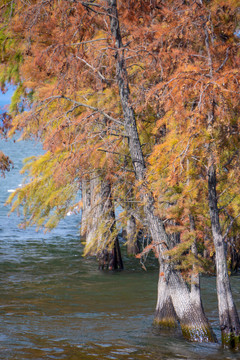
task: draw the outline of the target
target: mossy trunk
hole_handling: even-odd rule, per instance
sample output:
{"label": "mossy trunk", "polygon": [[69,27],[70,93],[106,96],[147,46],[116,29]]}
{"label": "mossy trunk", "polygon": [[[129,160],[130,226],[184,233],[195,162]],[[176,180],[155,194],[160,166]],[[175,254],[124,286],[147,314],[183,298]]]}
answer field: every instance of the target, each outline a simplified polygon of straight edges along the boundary
{"label": "mossy trunk", "polygon": [[161,260],[158,287],[158,295],[155,318],[154,323],[162,327],[172,328],[177,326],[179,321],[183,336],[190,341],[203,342],[216,342],[216,338],[205,314],[203,309],[201,299],[193,297],[186,283],[182,278],[181,274],[174,270],[170,264],[165,263],[165,266]]}
{"label": "mossy trunk", "polygon": [[220,224],[219,215],[218,202],[216,188],[217,183],[215,166],[211,163],[208,169],[208,197],[212,231],[215,250],[216,272],[218,307],[220,325],[222,337],[222,345],[233,348],[239,348],[240,342],[240,326],[238,314],[233,299],[228,272],[226,257],[226,244],[223,237]]}
{"label": "mossy trunk", "polygon": [[206,316],[203,309],[202,302],[200,301],[195,301],[195,299],[192,295],[185,281],[182,279],[181,274],[176,271],[174,271],[170,268],[167,281],[168,281],[169,285],[172,302],[181,327],[182,332],[184,337],[192,341],[203,342],[216,342],[216,339]]}

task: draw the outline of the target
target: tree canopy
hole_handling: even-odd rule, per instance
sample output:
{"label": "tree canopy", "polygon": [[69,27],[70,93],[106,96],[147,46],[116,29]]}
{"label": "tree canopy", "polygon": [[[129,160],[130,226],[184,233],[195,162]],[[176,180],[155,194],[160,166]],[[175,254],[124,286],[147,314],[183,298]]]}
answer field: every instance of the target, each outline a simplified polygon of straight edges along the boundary
{"label": "tree canopy", "polygon": [[[28,159],[23,169],[28,175],[28,182],[10,197],[9,202],[14,201],[13,210],[23,204],[25,225],[34,224],[50,229],[73,208],[77,211],[82,205],[81,201],[76,203],[76,195],[82,180],[91,178],[94,174],[111,183],[111,197],[124,209],[129,209],[126,198],[135,205],[130,209],[141,226],[145,226],[142,219],[146,216],[152,237],[157,225],[162,232],[149,248],[154,250],[164,263],[166,255],[187,276],[191,271],[205,271],[204,249],[214,253],[212,238],[213,231],[210,201],[209,178],[212,169],[215,175],[216,210],[220,223],[222,238],[226,243],[230,238],[239,241],[240,209],[239,182],[239,90],[239,9],[237,0],[188,0],[148,0],[142,1],[120,0],[116,11],[116,1],[48,0],[32,0],[27,3],[21,0],[5,0],[0,8],[2,24],[0,31],[0,80],[2,90],[8,82],[18,85],[12,100],[10,112],[13,119],[11,133],[20,130],[22,139],[33,138],[42,141],[46,154]],[[180,241],[174,241],[174,235],[179,234]],[[193,244],[198,251],[193,251]]]}
{"label": "tree canopy", "polygon": [[[239,164],[239,55],[237,31],[239,12],[236,1],[219,2],[185,1],[138,1],[119,1],[118,10],[121,21],[124,53],[128,74],[132,105],[134,109],[147,172],[147,185],[153,193],[158,205],[157,213],[174,220],[189,233],[189,213],[196,216],[196,222],[200,237],[207,230],[208,214],[206,207],[206,174],[209,146],[212,146],[217,167],[222,219],[225,231],[229,232],[229,226],[239,213],[239,198],[238,194]],[[85,2],[81,1],[32,1],[27,5],[21,1],[6,1],[1,9],[4,25],[1,30],[1,83],[12,82],[18,85],[12,101],[13,131],[21,130],[23,139],[33,137],[41,141],[47,153],[41,159],[31,158],[25,168],[35,180],[19,190],[19,197],[14,207],[26,201],[26,216],[39,225],[54,226],[58,217],[65,216],[73,202],[80,179],[99,168],[113,181],[117,199],[125,198],[122,193],[134,180],[132,165],[128,151],[128,139],[123,126],[123,115],[115,76],[115,46],[110,31],[106,1]],[[209,115],[212,110],[215,114],[214,123],[209,128]],[[57,209],[53,222],[47,220],[53,208]],[[39,200],[44,212],[39,209]]]}

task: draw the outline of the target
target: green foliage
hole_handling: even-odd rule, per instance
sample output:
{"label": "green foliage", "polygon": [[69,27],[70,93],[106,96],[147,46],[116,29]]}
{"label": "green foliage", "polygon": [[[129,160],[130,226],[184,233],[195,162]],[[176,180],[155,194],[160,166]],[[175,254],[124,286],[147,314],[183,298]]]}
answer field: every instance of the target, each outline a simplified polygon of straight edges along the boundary
{"label": "green foliage", "polygon": [[20,110],[22,96],[24,95],[24,88],[22,84],[19,84],[13,95],[11,99],[11,103],[9,108],[9,112],[12,114],[16,113],[21,112],[21,108]]}
{"label": "green foliage", "polygon": [[7,205],[13,202],[11,212],[17,210],[24,215],[24,222],[19,226],[26,227],[32,225],[36,225],[38,229],[43,227],[47,230],[50,230],[56,226],[60,220],[66,216],[67,212],[78,206],[74,202],[77,196],[79,186],[77,182],[69,183],[67,179],[68,174],[64,174],[64,175],[60,182],[55,179],[53,175],[59,165],[59,159],[64,155],[60,153],[58,158],[52,156],[51,152],[47,152],[46,154],[36,157],[32,157],[26,160],[26,163],[22,171],[23,173],[27,173],[26,183],[12,194],[7,201]]}

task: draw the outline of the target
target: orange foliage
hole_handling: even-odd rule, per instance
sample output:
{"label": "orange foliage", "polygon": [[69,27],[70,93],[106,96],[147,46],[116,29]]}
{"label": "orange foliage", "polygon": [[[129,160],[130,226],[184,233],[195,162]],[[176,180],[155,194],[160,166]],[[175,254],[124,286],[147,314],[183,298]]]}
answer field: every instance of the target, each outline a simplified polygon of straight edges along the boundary
{"label": "orange foliage", "polygon": [[[239,176],[239,154],[235,153],[239,146],[239,50],[235,30],[239,14],[235,0],[220,1],[170,0],[166,1],[150,0],[144,1],[120,0],[118,6],[132,105],[134,109],[147,168],[147,178],[144,184],[154,195],[157,204],[155,212],[166,219],[166,225],[172,232],[174,223],[189,230],[189,215],[193,214],[196,220],[197,238],[208,232],[208,212],[206,208],[206,161],[208,157],[208,144],[213,143],[219,178],[219,192],[224,192],[223,205],[236,193]],[[113,189],[117,199],[122,197],[121,189],[135,186],[137,194],[138,184],[134,182],[133,167],[129,158],[128,143],[122,121],[123,116],[116,81],[115,46],[110,33],[108,14],[105,1],[99,0],[87,5],[82,1],[30,1],[26,4],[19,0],[14,0],[17,10],[8,25],[8,30],[17,41],[23,59],[19,67],[21,85],[26,91],[24,96],[30,103],[30,110],[14,118],[14,128],[23,130],[23,137],[32,136],[42,141],[45,149],[55,154],[65,153],[54,173],[56,182],[63,182],[61,173],[66,172],[70,183],[99,168],[116,185]],[[211,134],[207,129],[208,117],[214,105],[215,119]],[[16,48],[11,48],[3,57],[7,69]],[[239,207],[238,202],[234,209],[228,206],[229,211],[235,214]],[[229,182],[231,186],[228,198],[226,190]]]}

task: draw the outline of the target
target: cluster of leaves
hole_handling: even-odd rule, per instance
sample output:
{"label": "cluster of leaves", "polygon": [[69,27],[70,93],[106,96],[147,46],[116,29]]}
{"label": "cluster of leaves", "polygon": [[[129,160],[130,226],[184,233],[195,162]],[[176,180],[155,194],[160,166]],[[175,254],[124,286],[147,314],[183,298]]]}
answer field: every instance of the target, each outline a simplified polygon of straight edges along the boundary
{"label": "cluster of leaves", "polygon": [[11,160],[10,160],[8,156],[6,156],[1,150],[0,153],[0,172],[2,176],[4,176],[6,171],[10,171],[11,168],[13,164]]}
{"label": "cluster of leaves", "polygon": [[[235,237],[239,227],[240,200],[238,188],[239,180],[239,48],[236,30],[239,22],[239,12],[236,0],[140,1],[120,0],[118,6],[131,98],[137,121],[137,125],[147,170],[145,185],[154,195],[157,204],[156,213],[164,220],[169,233],[177,232],[181,233],[181,243],[169,252],[176,263],[180,261],[182,270],[189,269],[196,260],[191,254],[191,245],[197,240],[199,253],[198,265],[204,269],[203,250],[207,245],[212,252],[209,216],[207,206],[207,171],[210,146],[213,151],[217,167],[218,187],[222,226],[227,235]],[[126,199],[130,198],[135,204],[132,209],[141,224],[143,207],[128,150],[128,141],[122,122],[123,114],[116,81],[115,45],[110,32],[107,2],[102,0],[90,1],[30,1],[14,0],[5,2],[0,9],[3,26],[0,35],[0,42],[2,62],[0,69],[2,89],[8,81],[18,85],[10,111],[14,118],[11,133],[21,129],[23,139],[33,137],[41,141],[47,153],[42,157],[32,159],[25,167],[31,181],[10,198],[17,196],[13,209],[24,203],[24,213],[27,225],[31,223],[51,228],[73,205],[79,181],[99,169],[111,183],[113,196],[123,208],[127,210]],[[190,215],[194,217],[195,229],[190,231]],[[214,112],[214,122],[210,117]]]}
{"label": "cluster of leaves", "polygon": [[[239,15],[235,2],[224,3],[211,1],[208,6],[201,6],[196,2],[190,7],[188,1],[181,9],[169,8],[168,14],[165,20],[166,33],[163,33],[163,43],[162,48],[166,47],[166,55],[172,58],[171,66],[163,66],[165,78],[149,90],[149,99],[153,106],[157,103],[161,108],[163,114],[157,123],[155,129],[156,133],[166,129],[164,136],[159,143],[155,145],[149,159],[149,180],[153,184],[155,196],[160,199],[159,213],[166,212],[166,203],[168,204],[167,217],[174,220],[179,224],[178,228],[182,231],[182,241],[190,241],[191,233],[185,234],[184,229],[190,228],[189,215],[194,216],[196,228],[195,237],[199,239],[210,238],[208,210],[207,203],[207,169],[209,164],[210,150],[214,153],[214,159],[217,169],[219,204],[223,231],[227,233],[234,218],[236,222],[240,211],[240,201],[238,189],[239,179],[239,147],[240,143],[239,130],[239,51],[238,39],[235,34],[237,19]],[[235,228],[231,228],[232,234],[239,228],[239,223]]]}
{"label": "cluster of leaves", "polygon": [[[0,138],[6,138],[7,136],[7,134],[11,127],[11,116],[10,116],[5,112],[1,114],[0,115]],[[6,171],[11,171],[9,170],[13,167],[13,163],[10,158],[1,151],[0,152],[0,170],[1,176],[4,176]]]}

